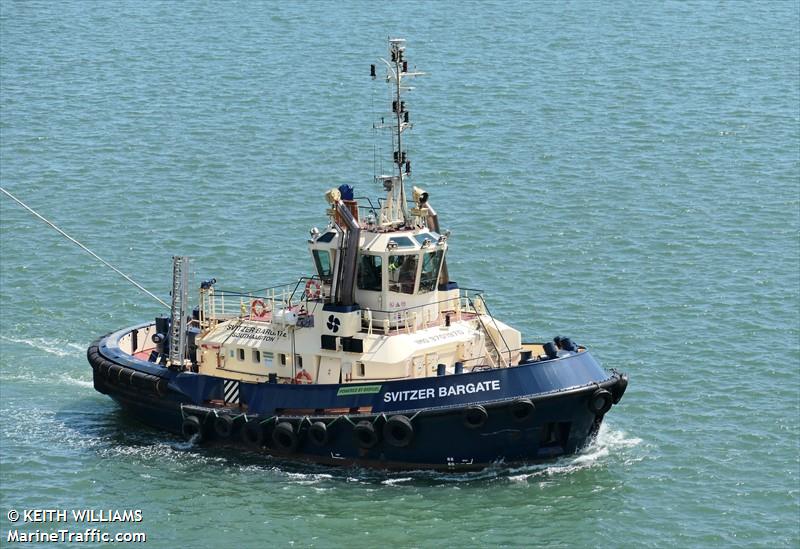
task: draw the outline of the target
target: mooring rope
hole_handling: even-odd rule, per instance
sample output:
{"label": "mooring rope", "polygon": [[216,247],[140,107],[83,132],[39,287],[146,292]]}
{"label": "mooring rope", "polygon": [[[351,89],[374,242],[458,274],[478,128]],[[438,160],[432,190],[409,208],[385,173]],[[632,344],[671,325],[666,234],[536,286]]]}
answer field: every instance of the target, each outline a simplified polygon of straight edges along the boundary
{"label": "mooring rope", "polygon": [[121,276],[142,291],[157,301],[165,307],[170,308],[168,304],[110,263],[103,259],[94,252],[78,241],[69,235],[53,223],[38,213],[2,187],[0,187],[1,191],[33,215],[51,227],[62,235]]}

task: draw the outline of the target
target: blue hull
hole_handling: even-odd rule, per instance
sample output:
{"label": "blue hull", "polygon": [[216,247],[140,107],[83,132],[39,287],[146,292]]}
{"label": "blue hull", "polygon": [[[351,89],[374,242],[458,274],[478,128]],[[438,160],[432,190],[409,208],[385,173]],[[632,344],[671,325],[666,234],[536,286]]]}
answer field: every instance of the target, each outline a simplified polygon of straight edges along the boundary
{"label": "blue hull", "polygon": [[174,372],[151,362],[140,360],[119,350],[118,339],[132,328],[103,337],[89,348],[88,357],[94,372],[94,387],[101,393],[108,394],[138,419],[157,428],[231,446],[244,446],[291,459],[339,465],[349,464],[390,469],[419,469],[462,470],[479,469],[495,463],[537,462],[576,452],[592,441],[607,410],[621,398],[627,385],[627,376],[604,370],[587,351],[549,360],[530,362],[514,367],[427,378],[344,385],[304,385],[239,383],[239,396],[246,409],[223,404],[223,379],[187,372]]}

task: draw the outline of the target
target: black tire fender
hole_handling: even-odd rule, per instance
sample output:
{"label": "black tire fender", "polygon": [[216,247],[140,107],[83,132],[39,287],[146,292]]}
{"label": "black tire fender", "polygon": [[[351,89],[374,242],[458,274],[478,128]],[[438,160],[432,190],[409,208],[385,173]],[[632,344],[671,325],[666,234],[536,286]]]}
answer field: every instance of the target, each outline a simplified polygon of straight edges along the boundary
{"label": "black tire fender", "polygon": [[264,431],[260,423],[256,420],[245,423],[241,431],[241,437],[243,442],[248,446],[254,448],[260,448],[264,442]]}
{"label": "black tire fender", "polygon": [[510,412],[513,420],[517,422],[525,422],[533,417],[535,410],[535,406],[531,399],[525,398],[520,398],[513,401],[510,407]]}
{"label": "black tire fender", "polygon": [[217,436],[221,438],[226,438],[230,437],[233,432],[234,426],[234,420],[227,414],[223,414],[218,416],[214,420],[214,431]]}
{"label": "black tire fender", "polygon": [[464,424],[467,428],[474,429],[482,427],[488,419],[488,413],[484,407],[480,405],[474,405],[464,409],[462,413],[462,419]]}
{"label": "black tire fender", "polygon": [[610,392],[604,389],[597,389],[592,394],[588,402],[589,410],[597,415],[604,415],[611,407],[613,402],[613,398]]}
{"label": "black tire fender", "polygon": [[184,418],[182,422],[181,431],[184,438],[188,440],[194,439],[198,442],[202,441],[203,437],[203,428],[200,419],[194,415],[189,415]]}
{"label": "black tire fender", "polygon": [[408,417],[404,415],[394,415],[387,420],[383,427],[383,438],[389,444],[396,447],[406,447],[411,443],[414,437],[414,429],[412,424]]}
{"label": "black tire fender", "polygon": [[329,434],[326,423],[320,421],[315,421],[309,426],[308,435],[313,444],[319,447],[325,446],[329,440]]}
{"label": "black tire fender", "polygon": [[361,420],[353,427],[353,438],[355,443],[358,447],[368,449],[374,447],[378,442],[378,434],[372,422],[367,420]]}
{"label": "black tire fender", "polygon": [[280,451],[289,453],[294,451],[296,449],[298,442],[298,437],[293,425],[287,421],[283,421],[278,423],[272,433],[272,440],[274,447]]}

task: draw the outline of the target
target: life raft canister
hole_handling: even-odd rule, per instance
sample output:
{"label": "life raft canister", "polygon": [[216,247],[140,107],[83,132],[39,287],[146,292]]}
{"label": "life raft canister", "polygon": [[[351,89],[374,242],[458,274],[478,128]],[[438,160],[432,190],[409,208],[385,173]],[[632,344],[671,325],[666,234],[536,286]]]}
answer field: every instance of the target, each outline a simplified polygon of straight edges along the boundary
{"label": "life raft canister", "polygon": [[410,444],[414,437],[414,428],[409,418],[404,415],[396,415],[389,418],[383,427],[383,438],[391,445],[397,447],[405,447]]}
{"label": "life raft canister", "polygon": [[268,311],[267,307],[265,303],[262,299],[254,299],[251,303],[251,314],[252,318],[259,319],[266,319],[268,315]]}
{"label": "life raft canister", "polygon": [[597,389],[591,396],[588,402],[589,410],[597,415],[604,415],[611,407],[613,402],[613,398],[610,392],[604,389]]}
{"label": "life raft canister", "polygon": [[315,279],[311,279],[306,282],[305,289],[305,294],[307,299],[318,299],[321,295],[322,287],[320,281]]}
{"label": "life raft canister", "polygon": [[291,422],[285,421],[278,423],[272,433],[272,440],[275,446],[275,448],[283,452],[293,452],[296,448],[298,444],[298,437]]}

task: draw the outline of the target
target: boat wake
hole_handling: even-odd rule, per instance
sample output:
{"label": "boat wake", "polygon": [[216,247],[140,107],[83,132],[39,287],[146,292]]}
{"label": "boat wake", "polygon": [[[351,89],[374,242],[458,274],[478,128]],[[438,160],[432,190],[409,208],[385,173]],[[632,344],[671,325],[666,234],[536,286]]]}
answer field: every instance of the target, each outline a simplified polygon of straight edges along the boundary
{"label": "boat wake", "polygon": [[26,345],[45,352],[46,353],[60,357],[72,356],[79,357],[85,354],[84,346],[60,339],[32,338],[34,339],[17,338],[4,335],[0,335],[0,341],[4,341],[16,344]]}

